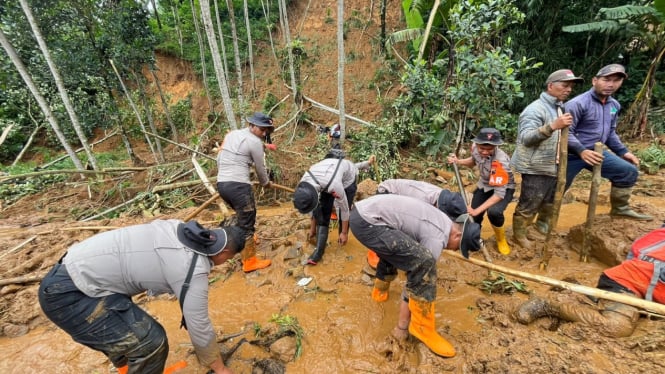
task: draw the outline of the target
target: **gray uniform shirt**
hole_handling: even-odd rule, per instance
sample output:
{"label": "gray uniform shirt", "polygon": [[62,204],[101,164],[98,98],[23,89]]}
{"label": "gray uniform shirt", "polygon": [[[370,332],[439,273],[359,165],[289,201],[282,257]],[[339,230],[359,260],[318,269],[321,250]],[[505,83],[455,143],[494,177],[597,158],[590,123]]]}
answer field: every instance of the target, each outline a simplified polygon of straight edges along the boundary
{"label": "gray uniform shirt", "polygon": [[366,161],[355,163],[345,159],[342,161],[345,163],[349,163],[350,167],[344,172],[342,180],[344,187],[348,187],[355,182],[358,176],[360,170],[365,170],[369,168],[369,162]]}
{"label": "gray uniform shirt", "polygon": [[553,131],[549,125],[558,117],[555,104],[558,100],[544,91],[538,99],[527,106],[520,114],[516,147],[511,160],[511,166],[518,172],[522,174],[557,176],[557,156],[560,131]]}
{"label": "gray uniform shirt", "polygon": [[[146,291],[156,294],[168,293],[175,294],[180,300],[180,293],[192,260],[194,253],[177,239],[176,226],[182,221],[174,220],[156,220],[148,224],[132,226],[98,234],[72,246],[63,260],[69,274],[77,288],[86,295],[92,297],[104,297],[115,293],[133,296]],[[208,312],[208,276],[213,265],[209,257],[199,256],[184,302],[183,311],[191,341],[202,364],[209,364],[219,356],[215,333]]]}
{"label": "gray uniform shirt", "polygon": [[361,217],[370,224],[387,226],[401,231],[415,240],[423,246],[430,250],[435,259],[439,258],[442,250],[447,246],[450,233],[453,223],[449,217],[434,206],[412,197],[390,194],[376,196],[360,201],[355,204],[355,208]]}
{"label": "gray uniform shirt", "polygon": [[376,192],[383,193],[388,193],[400,195],[409,196],[436,206],[438,205],[438,199],[441,193],[442,189],[432,184],[425,182],[406,179],[388,179],[379,184]]}
{"label": "gray uniform shirt", "polygon": [[[340,219],[343,221],[349,221],[349,207],[344,188],[345,187],[343,182],[345,173],[352,173],[355,167],[353,163],[347,160],[341,159],[329,158],[321,161],[311,166],[309,172],[313,174],[316,179],[316,182],[310,174],[306,172],[301,179],[301,182],[306,182],[310,184],[320,193],[328,184],[327,192],[333,195],[336,206],[340,209]],[[337,172],[334,172],[340,162]]]}
{"label": "gray uniform shirt", "polygon": [[[471,156],[475,163],[478,167],[480,175],[476,186],[486,192],[493,190],[495,195],[503,199],[507,189],[515,189],[515,182],[513,173],[510,167],[510,158],[506,153],[497,147],[493,158],[485,158],[481,156],[474,143],[472,147]],[[491,164],[493,160],[499,161],[509,177],[509,182],[502,186],[491,186],[489,182],[491,174]]]}
{"label": "gray uniform shirt", "polygon": [[262,186],[268,185],[269,179],[264,160],[264,149],[262,140],[258,137],[250,132],[249,126],[248,128],[230,131],[225,137],[219,153],[217,157],[217,163],[218,169],[217,182],[228,182],[232,181],[250,184],[250,167],[254,164],[259,182]]}

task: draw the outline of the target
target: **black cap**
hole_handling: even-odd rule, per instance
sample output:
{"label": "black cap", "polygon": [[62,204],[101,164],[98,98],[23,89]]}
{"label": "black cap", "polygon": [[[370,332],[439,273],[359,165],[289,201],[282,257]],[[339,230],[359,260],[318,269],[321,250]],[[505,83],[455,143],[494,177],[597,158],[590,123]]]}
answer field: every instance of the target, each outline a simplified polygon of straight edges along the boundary
{"label": "black cap", "polygon": [[177,235],[180,242],[196,253],[206,256],[213,256],[221,252],[225,247],[227,243],[227,233],[222,229],[207,230],[196,221],[191,220],[186,223],[180,223],[177,228]]}
{"label": "black cap", "polygon": [[467,213],[467,208],[464,202],[464,200],[461,194],[456,192],[452,192],[448,190],[443,189],[439,195],[437,205],[439,209],[447,215],[453,220],[457,219],[461,215]]}
{"label": "black cap", "polygon": [[315,188],[310,184],[306,182],[300,182],[297,186],[293,195],[293,200],[294,206],[300,213],[305,214],[312,212],[318,204],[318,194]]}
{"label": "black cap", "polygon": [[338,147],[334,147],[326,154],[325,159],[333,158],[337,159],[341,159],[345,158],[345,152]]}
{"label": "black cap", "polygon": [[492,128],[481,128],[479,132],[476,136],[472,141],[477,144],[488,144],[497,146],[503,144],[503,142],[499,130]]}
{"label": "black cap", "polygon": [[261,127],[274,127],[272,118],[264,114],[259,112],[255,112],[253,115],[248,118],[247,117],[248,122],[256,126]]}
{"label": "black cap", "polygon": [[455,221],[462,224],[462,238],[460,242],[460,250],[463,256],[468,259],[469,257],[469,251],[479,251],[481,243],[480,233],[481,229],[479,224],[474,222],[471,216],[467,213],[466,213],[459,216]]}

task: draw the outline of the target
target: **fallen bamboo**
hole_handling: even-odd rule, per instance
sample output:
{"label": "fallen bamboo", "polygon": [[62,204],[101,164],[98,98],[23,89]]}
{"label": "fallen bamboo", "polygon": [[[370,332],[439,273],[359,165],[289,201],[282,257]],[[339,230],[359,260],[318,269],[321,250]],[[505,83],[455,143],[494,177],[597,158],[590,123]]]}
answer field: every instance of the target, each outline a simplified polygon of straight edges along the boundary
{"label": "fallen bamboo", "polygon": [[657,314],[665,316],[665,305],[626,295],[602,290],[595,288],[567,282],[561,281],[547,277],[511,269],[506,267],[489,263],[473,258],[466,259],[459,253],[447,250],[441,252],[454,258],[472,263],[476,265],[507,274],[553,286],[560,287],[578,293],[590,296],[622,303],[644,309]]}
{"label": "fallen bamboo", "polygon": [[208,206],[217,200],[217,199],[221,197],[217,194],[216,194],[211,197],[194,211],[186,216],[186,217],[182,220],[186,222],[192,219],[202,211]]}
{"label": "fallen bamboo", "polygon": [[[539,267],[542,270],[546,269],[552,256],[550,248],[552,233],[555,229],[557,225],[561,208],[563,197],[565,190],[568,153],[568,142],[569,128],[565,126],[560,132],[559,140],[558,144],[559,148],[557,156],[558,160],[557,181],[551,219],[542,250],[542,258]],[[564,114],[562,104],[557,104],[557,111],[559,118]]]}
{"label": "fallen bamboo", "polygon": [[145,134],[163,140],[176,146],[182,148],[199,155],[203,157],[211,160],[216,161],[216,158],[213,157],[180,143],[175,142],[169,139],[163,137],[159,135],[147,131],[143,131]]}
{"label": "fallen bamboo", "polygon": [[5,253],[0,256],[0,260],[1,259],[8,255],[17,251],[24,246],[32,241],[38,237],[35,235],[33,235],[33,236],[29,238],[15,247],[9,250]]}
{"label": "fallen bamboo", "polygon": [[[191,161],[194,167],[197,174],[203,183],[205,187],[209,192],[211,196],[218,196],[218,192],[209,179],[202,168],[199,163],[196,159],[195,155],[192,155]],[[223,201],[220,201],[218,204],[219,207],[223,216],[222,219],[229,216],[229,212],[228,209]]]}
{"label": "fallen bamboo", "polygon": [[44,273],[37,275],[23,276],[11,278],[4,279],[0,279],[0,287],[13,284],[21,284],[32,283],[41,281],[48,272],[44,272]]}
{"label": "fallen bamboo", "polygon": [[[277,189],[279,189],[292,193],[296,191],[292,188],[282,185],[271,182],[271,187]],[[253,184],[257,185],[260,183],[256,182],[253,182]]]}
{"label": "fallen bamboo", "polygon": [[[601,182],[601,169],[602,163],[593,166],[593,173],[586,219],[582,244],[582,248],[580,252],[580,261],[584,262],[588,262],[589,250],[589,241],[595,217],[599,189]],[[602,154],[603,143],[597,141],[594,146],[594,151],[597,153]]]}

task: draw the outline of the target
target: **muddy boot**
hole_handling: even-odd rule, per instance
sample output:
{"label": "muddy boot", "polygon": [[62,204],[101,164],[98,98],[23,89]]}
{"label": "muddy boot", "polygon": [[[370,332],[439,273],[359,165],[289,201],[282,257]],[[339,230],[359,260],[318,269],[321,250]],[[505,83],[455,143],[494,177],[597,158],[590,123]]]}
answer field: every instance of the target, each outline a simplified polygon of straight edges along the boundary
{"label": "muddy boot", "polygon": [[537,219],[534,225],[536,229],[540,234],[547,235],[550,229],[550,226],[553,213],[553,204],[543,204],[540,209],[538,213]]}
{"label": "muddy boot", "polygon": [[434,353],[443,357],[454,357],[456,352],[453,346],[444,338],[437,333],[435,326],[435,313],[433,303],[425,300],[417,300],[412,295],[409,299],[408,307],[411,313],[411,317],[408,329],[410,334],[422,342]]}
{"label": "muddy boot", "polygon": [[265,268],[271,265],[271,260],[259,260],[256,256],[256,248],[257,240],[254,235],[246,240],[244,250],[240,253],[242,253],[242,257],[243,271],[246,273]]}
{"label": "muddy boot", "polygon": [[492,225],[496,238],[497,244],[497,248],[500,253],[504,255],[509,255],[510,253],[510,248],[506,240],[504,227],[496,227]]}
{"label": "muddy boot", "polygon": [[322,258],[325,252],[325,248],[326,248],[329,230],[328,226],[319,225],[317,228],[317,239],[315,251],[310,255],[306,263],[306,264],[311,265],[316,265]]}
{"label": "muddy boot", "polygon": [[513,241],[521,247],[525,249],[532,249],[534,244],[526,237],[527,229],[531,222],[534,216],[529,217],[525,217],[518,215],[513,215]]}
{"label": "muddy boot", "polygon": [[376,278],[375,278],[374,282],[374,286],[372,292],[372,299],[377,302],[384,302],[388,300],[389,295],[390,281],[386,281]]}
{"label": "muddy boot", "polygon": [[640,220],[649,221],[654,218],[650,216],[636,212],[629,207],[629,201],[631,196],[632,188],[619,188],[612,186],[610,194],[610,198],[611,208],[610,215]]}
{"label": "muddy boot", "polygon": [[552,315],[552,311],[547,300],[538,297],[534,297],[520,305],[518,309],[515,313],[515,317],[517,321],[523,324],[527,325],[531,323],[535,320],[543,317]]}

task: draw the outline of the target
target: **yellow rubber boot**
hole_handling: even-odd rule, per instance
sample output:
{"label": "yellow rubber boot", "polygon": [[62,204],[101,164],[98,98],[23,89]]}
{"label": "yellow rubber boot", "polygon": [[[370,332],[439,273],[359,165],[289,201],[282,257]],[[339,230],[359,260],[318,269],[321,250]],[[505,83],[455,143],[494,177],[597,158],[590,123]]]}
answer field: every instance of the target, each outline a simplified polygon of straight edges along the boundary
{"label": "yellow rubber boot", "polygon": [[437,333],[435,326],[434,306],[432,302],[421,300],[415,300],[414,297],[409,297],[409,309],[411,313],[411,317],[409,325],[409,333],[422,342],[434,353],[443,357],[454,357],[456,354],[454,347],[444,338]]}
{"label": "yellow rubber boot", "polygon": [[506,240],[504,227],[498,227],[492,226],[493,229],[496,237],[498,251],[502,254],[505,255],[509,255],[511,250]]}
{"label": "yellow rubber boot", "polygon": [[388,300],[389,295],[390,281],[385,281],[375,278],[374,285],[372,293],[372,299],[377,302],[384,302]]}
{"label": "yellow rubber boot", "polygon": [[244,251],[243,249],[242,254],[242,258],[243,270],[245,273],[265,268],[271,265],[271,260],[268,259],[264,260],[259,260],[256,256],[256,239],[253,237],[246,240]]}

